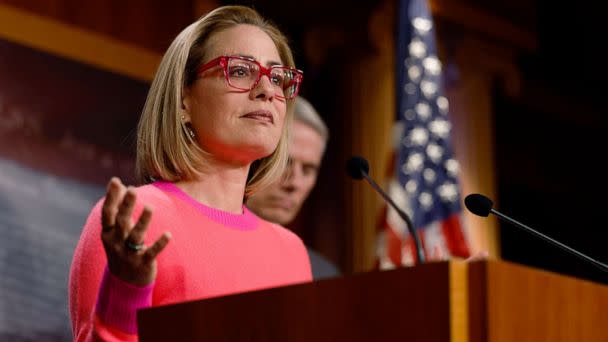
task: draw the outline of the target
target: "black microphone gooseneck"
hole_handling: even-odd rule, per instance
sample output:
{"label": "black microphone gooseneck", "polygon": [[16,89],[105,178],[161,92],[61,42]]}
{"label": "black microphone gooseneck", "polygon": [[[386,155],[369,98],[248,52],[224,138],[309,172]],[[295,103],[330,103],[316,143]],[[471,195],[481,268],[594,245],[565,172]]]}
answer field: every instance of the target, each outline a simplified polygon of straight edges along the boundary
{"label": "black microphone gooseneck", "polygon": [[488,198],[480,194],[470,194],[465,199],[465,205],[469,211],[476,215],[486,217],[491,213],[521,229],[522,229],[555,245],[566,251],[567,251],[599,268],[605,272],[608,272],[608,266],[586,255],[547,236],[497,211],[492,208],[493,202]]}
{"label": "black microphone gooseneck", "polygon": [[364,178],[383,198],[386,201],[396,210],[399,215],[406,223],[409,232],[414,239],[414,242],[417,254],[417,263],[421,264],[425,262],[424,254],[418,235],[417,235],[412,222],[408,215],[396,205],[392,199],[383,191],[369,175],[369,165],[366,159],[356,156],[349,159],[347,163],[347,170],[350,176],[355,179],[360,180]]}

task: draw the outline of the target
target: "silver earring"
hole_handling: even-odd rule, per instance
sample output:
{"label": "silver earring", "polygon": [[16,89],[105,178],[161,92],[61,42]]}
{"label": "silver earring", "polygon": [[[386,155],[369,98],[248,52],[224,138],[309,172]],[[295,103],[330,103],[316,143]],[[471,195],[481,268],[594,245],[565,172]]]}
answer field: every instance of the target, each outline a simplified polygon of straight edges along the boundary
{"label": "silver earring", "polygon": [[186,128],[187,132],[192,139],[195,139],[195,134],[192,128],[188,125],[186,125]]}
{"label": "silver earring", "polygon": [[189,138],[195,139],[195,134],[193,130],[190,122],[186,122],[186,118],[184,114],[181,114],[181,116],[182,124],[187,134],[191,137]]}

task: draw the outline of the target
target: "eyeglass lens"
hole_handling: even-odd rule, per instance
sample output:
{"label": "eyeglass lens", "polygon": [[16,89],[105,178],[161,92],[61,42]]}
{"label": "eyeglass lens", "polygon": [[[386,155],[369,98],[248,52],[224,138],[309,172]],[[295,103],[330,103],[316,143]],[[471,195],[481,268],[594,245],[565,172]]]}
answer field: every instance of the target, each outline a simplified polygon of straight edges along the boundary
{"label": "eyeglass lens", "polygon": [[[260,67],[257,63],[239,58],[230,58],[227,67],[227,74],[230,84],[235,87],[243,89],[252,89],[259,80],[261,72]],[[292,70],[286,67],[276,66],[270,68],[267,75],[271,83],[275,89],[275,94],[282,97],[291,98],[296,90],[297,86],[296,75]]]}

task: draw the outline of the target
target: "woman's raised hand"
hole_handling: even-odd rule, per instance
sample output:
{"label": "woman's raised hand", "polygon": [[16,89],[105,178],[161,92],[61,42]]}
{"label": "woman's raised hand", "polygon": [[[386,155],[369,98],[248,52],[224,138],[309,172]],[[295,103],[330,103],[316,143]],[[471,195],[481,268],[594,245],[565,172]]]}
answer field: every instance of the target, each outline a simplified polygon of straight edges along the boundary
{"label": "woman's raised hand", "polygon": [[133,187],[125,187],[118,178],[112,178],[108,184],[107,192],[102,209],[102,228],[101,237],[105,251],[110,272],[115,276],[131,284],[142,286],[150,284],[155,280],[157,271],[156,257],[167,245],[171,237],[170,233],[166,232],[149,247],[143,244],[152,213],[150,208],[144,207],[143,211],[135,224],[132,217],[136,201],[136,195]]}

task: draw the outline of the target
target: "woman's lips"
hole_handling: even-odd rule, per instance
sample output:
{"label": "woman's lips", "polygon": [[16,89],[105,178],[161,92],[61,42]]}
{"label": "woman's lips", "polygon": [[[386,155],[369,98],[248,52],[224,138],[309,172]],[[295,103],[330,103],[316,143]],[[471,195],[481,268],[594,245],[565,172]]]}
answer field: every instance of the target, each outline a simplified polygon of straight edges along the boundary
{"label": "woman's lips", "polygon": [[274,124],[274,119],[272,114],[268,111],[253,111],[255,112],[250,112],[242,116],[242,117],[252,119],[257,121],[269,123]]}

